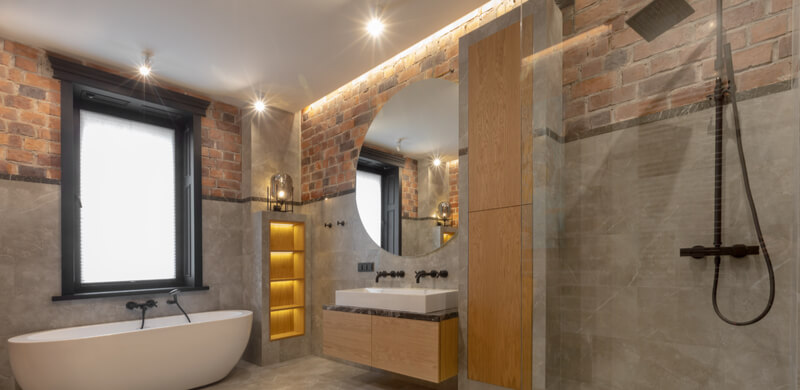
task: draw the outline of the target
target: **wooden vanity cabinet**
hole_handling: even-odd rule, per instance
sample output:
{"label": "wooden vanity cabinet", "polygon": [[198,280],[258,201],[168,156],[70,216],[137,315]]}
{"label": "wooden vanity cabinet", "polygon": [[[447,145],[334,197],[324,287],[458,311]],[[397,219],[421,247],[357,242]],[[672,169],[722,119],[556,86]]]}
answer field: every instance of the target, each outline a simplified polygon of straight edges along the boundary
{"label": "wooden vanity cabinet", "polygon": [[458,349],[457,345],[458,319],[452,318],[439,322],[324,310],[323,315],[323,353],[330,356],[362,364],[435,383],[439,383],[456,375],[458,370]]}
{"label": "wooden vanity cabinet", "polygon": [[372,330],[371,316],[367,314],[359,314],[325,310],[323,314],[323,353],[326,355],[366,365],[372,365]]}

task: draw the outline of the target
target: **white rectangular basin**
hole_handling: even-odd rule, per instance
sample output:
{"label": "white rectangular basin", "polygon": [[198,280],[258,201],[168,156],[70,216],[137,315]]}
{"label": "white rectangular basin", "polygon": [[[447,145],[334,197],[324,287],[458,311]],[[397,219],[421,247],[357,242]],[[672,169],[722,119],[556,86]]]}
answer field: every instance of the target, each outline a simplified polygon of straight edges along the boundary
{"label": "white rectangular basin", "polygon": [[358,289],[338,290],[335,293],[335,305],[411,312],[418,313],[429,313],[457,307],[458,301],[457,290],[435,289],[397,288],[362,288]]}

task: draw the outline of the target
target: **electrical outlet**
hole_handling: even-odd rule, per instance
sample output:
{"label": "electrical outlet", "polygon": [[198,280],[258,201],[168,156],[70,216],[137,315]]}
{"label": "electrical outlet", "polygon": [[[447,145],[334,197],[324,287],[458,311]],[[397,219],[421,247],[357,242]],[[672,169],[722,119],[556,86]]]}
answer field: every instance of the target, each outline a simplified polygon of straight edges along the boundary
{"label": "electrical outlet", "polygon": [[372,262],[368,262],[366,263],[358,263],[358,272],[373,272],[374,270],[374,263]]}

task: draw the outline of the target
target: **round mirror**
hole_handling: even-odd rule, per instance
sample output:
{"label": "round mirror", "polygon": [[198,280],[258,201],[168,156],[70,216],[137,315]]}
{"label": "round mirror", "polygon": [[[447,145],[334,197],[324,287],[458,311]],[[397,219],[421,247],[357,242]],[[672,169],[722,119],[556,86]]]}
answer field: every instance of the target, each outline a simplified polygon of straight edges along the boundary
{"label": "round mirror", "polygon": [[397,92],[382,108],[368,129],[358,160],[356,183],[356,196],[357,208],[362,222],[372,240],[383,249],[399,256],[419,256],[427,254],[443,246],[457,233],[458,217],[458,84],[443,80],[431,79],[414,83]]}

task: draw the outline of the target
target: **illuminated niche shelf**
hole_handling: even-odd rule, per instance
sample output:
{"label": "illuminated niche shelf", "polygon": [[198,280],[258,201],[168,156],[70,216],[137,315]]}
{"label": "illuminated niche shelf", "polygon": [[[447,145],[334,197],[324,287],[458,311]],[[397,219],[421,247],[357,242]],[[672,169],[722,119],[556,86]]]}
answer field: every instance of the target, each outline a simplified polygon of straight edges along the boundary
{"label": "illuminated niche shelf", "polygon": [[269,225],[269,275],[270,341],[304,335],[305,330],[305,227],[303,222],[294,222],[272,221]]}

